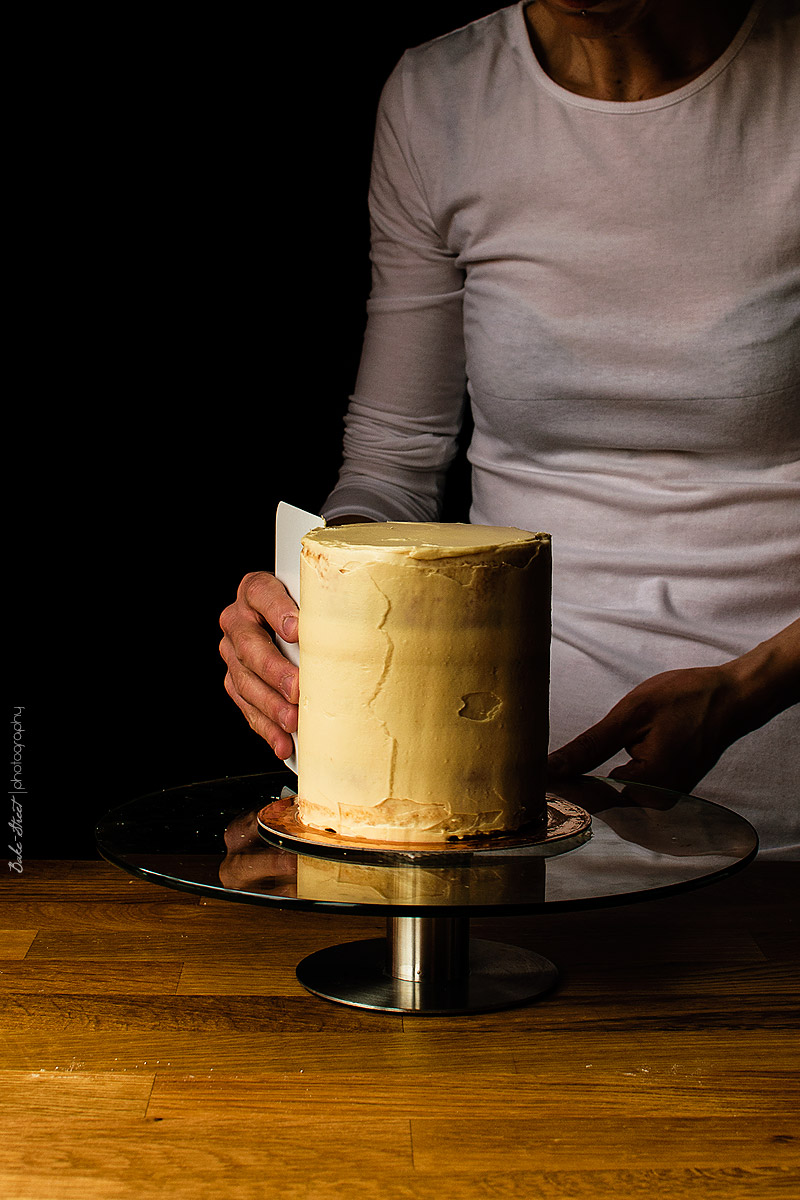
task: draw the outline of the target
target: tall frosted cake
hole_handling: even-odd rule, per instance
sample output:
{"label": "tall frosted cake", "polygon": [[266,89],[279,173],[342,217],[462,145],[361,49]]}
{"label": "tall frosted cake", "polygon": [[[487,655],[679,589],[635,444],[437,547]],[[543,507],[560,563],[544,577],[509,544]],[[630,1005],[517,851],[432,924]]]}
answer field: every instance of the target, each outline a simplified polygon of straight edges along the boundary
{"label": "tall frosted cake", "polygon": [[549,535],[488,526],[389,522],[319,528],[303,538],[300,584],[300,687],[297,818],[308,826],[375,841],[436,842],[507,831],[546,820],[544,776],[548,740],[551,559]]}

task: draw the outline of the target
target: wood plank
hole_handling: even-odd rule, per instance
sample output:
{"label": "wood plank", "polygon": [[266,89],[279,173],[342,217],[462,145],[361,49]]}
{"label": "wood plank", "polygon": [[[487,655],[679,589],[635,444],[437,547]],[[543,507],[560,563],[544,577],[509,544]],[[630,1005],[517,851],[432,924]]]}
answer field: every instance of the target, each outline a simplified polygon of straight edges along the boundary
{"label": "wood plank", "polygon": [[[460,1177],[449,1174],[445,1164],[439,1177],[413,1175],[404,1180],[386,1179],[380,1180],[380,1200],[653,1200],[654,1195],[676,1200],[797,1200],[797,1177],[776,1168],[738,1168],[710,1170],[624,1170],[612,1172],[588,1171],[545,1173],[538,1171],[516,1174],[501,1172]],[[311,1176],[298,1186],[286,1185],[281,1195],[291,1200],[376,1200],[376,1181],[353,1177],[338,1181]],[[253,1193],[236,1200],[262,1200],[263,1193]]]}
{"label": "wood plank", "polygon": [[221,1182],[247,1172],[277,1196],[282,1193],[272,1190],[284,1180],[303,1184],[307,1172],[336,1178],[349,1173],[380,1178],[410,1174],[412,1167],[409,1122],[386,1115],[355,1132],[350,1124],[333,1118],[311,1131],[304,1117],[287,1114],[273,1123],[242,1122],[240,1116],[201,1127],[176,1121],[74,1118],[67,1132],[58,1118],[43,1118],[35,1122],[13,1117],[5,1123],[5,1137],[0,1144],[0,1170],[12,1170],[21,1176],[40,1170],[47,1159],[59,1163],[60,1170],[99,1183],[106,1180],[158,1180],[164,1189],[164,1179],[174,1178],[179,1169],[190,1169],[196,1180]]}
{"label": "wood plank", "polygon": [[83,994],[135,993],[148,994],[174,994],[177,988],[181,969],[180,963],[139,960],[132,962],[121,961],[109,952],[107,958],[101,961],[82,960],[38,959],[29,955],[22,961],[0,960],[0,994],[20,992],[49,992]]}
{"label": "wood plank", "polygon": [[[777,1168],[664,1169],[652,1170],[525,1172],[485,1172],[467,1177],[449,1174],[445,1165],[438,1178],[416,1173],[406,1180],[381,1180],[380,1200],[550,1200],[652,1200],[656,1195],[675,1200],[797,1200],[797,1176]],[[354,1178],[336,1183],[311,1176],[298,1190],[291,1188],[281,1194],[296,1200],[376,1200],[375,1181]]]}
{"label": "wood plank", "polygon": [[[643,1029],[638,1036],[627,1030],[577,1030],[568,1026],[560,1029],[531,1029],[526,1037],[518,1028],[497,1028],[493,1034],[479,1036],[489,1059],[497,1052],[511,1055],[515,1076],[532,1075],[559,1088],[576,1079],[588,1079],[592,1073],[629,1089],[636,1078],[649,1075],[654,1079],[691,1083],[706,1081],[706,1087],[729,1078],[738,1080],[746,1092],[751,1080],[772,1080],[779,1098],[795,1077],[800,1079],[800,1042],[794,1030],[763,1031],[759,1030],[702,1031]],[[438,1022],[424,1026],[405,1027],[404,1056],[409,1062],[416,1061],[420,1070],[445,1070],[441,1064],[456,1065],[474,1037],[467,1028],[460,1032],[440,1028]]]}
{"label": "wood plank", "polygon": [[121,1117],[145,1117],[154,1079],[154,1074],[135,1074],[83,1073],[75,1071],[46,1071],[30,1072],[1,1070],[0,1075],[0,1111],[4,1119],[25,1115],[37,1119],[55,1117],[71,1120],[77,1117],[107,1117],[111,1114]]}
{"label": "wood plank", "polygon": [[207,995],[224,996],[261,995],[290,997],[300,1000],[310,995],[296,979],[295,967],[303,955],[298,953],[287,960],[282,954],[281,961],[268,960],[260,962],[255,955],[253,961],[186,961],[182,969],[177,991],[182,995]]}
{"label": "wood plank", "polygon": [[553,1171],[585,1168],[602,1170],[700,1168],[725,1168],[738,1161],[757,1166],[796,1170],[800,1165],[800,1127],[796,1116],[761,1114],[744,1120],[737,1116],[656,1118],[632,1116],[612,1119],[602,1116],[585,1119],[564,1115],[554,1119],[507,1117],[503,1122],[483,1127],[478,1135],[470,1120],[411,1119],[415,1171],[440,1174],[443,1159],[452,1174],[492,1171]]}
{"label": "wood plank", "polygon": [[[188,903],[184,902],[180,893],[147,885],[147,895],[136,898],[123,893],[123,899],[109,899],[92,895],[87,898],[82,887],[76,897],[54,897],[52,891],[47,899],[9,901],[5,892],[0,900],[0,927],[17,928],[24,922],[27,913],[29,926],[81,931],[103,928],[120,931],[124,928],[161,932],[173,929],[226,930],[231,928],[263,930],[266,925],[284,924],[292,928],[307,926],[314,929],[333,927],[335,936],[336,917],[299,910],[283,910],[224,901],[209,905],[199,903],[201,897],[187,897]],[[371,929],[376,923],[383,928],[380,918],[353,918],[349,916],[345,920],[363,921]]]}
{"label": "wood plank", "polygon": [[99,899],[129,901],[143,899],[158,903],[159,899],[175,903],[178,897],[187,905],[198,905],[198,897],[191,894],[168,890],[151,882],[139,879],[104,861],[97,860],[25,860],[23,874],[13,874],[2,889],[2,902],[52,901],[56,896],[66,900],[95,902]]}
{"label": "wood plank", "polygon": [[[250,1032],[216,1033],[173,1030],[107,1030],[100,1038],[91,1030],[71,1030],[62,1040],[41,1030],[7,1031],[3,1055],[5,1066],[18,1070],[61,1069],[76,1057],[83,1070],[137,1069],[154,1063],[174,1071],[309,1071],[338,1074],[366,1069],[374,1073],[439,1072],[456,1075],[463,1071],[481,1075],[499,1070],[518,1074],[533,1073],[557,1086],[566,1061],[585,1071],[587,1064],[604,1064],[604,1068],[635,1073],[641,1068],[668,1070],[674,1066],[688,1076],[701,1065],[735,1061],[743,1072],[751,1070],[771,1076],[771,1063],[778,1072],[796,1062],[796,1036],[791,1032],[732,1031],[727,1039],[700,1033],[646,1031],[638,1040],[628,1033],[533,1031],[521,1036],[519,1028],[499,1027],[492,1039],[479,1038],[470,1032],[468,1022],[461,1033],[430,1028],[423,1036],[405,1031],[398,1017],[382,1017],[353,1032],[322,1028],[313,1040],[304,1031],[267,1033],[254,1038]],[[783,1076],[775,1075],[777,1089],[782,1087]],[[330,1008],[319,1000],[324,1015]]]}
{"label": "wood plank", "polygon": [[250,995],[226,997],[212,995],[97,995],[11,993],[0,1000],[0,1032],[47,1032],[53,1039],[85,1028],[105,1034],[110,1031],[185,1031],[223,1033],[257,1033],[276,1032],[312,1034],[321,1030],[366,1031],[376,1034],[396,1032],[397,1021],[387,1020],[379,1013],[362,1013],[343,1005],[310,1003],[305,992],[300,997]]}
{"label": "wood plank", "polygon": [[[59,899],[8,902],[0,900],[0,928],[15,929],[26,926],[54,930],[85,931],[92,930],[161,932],[192,927],[224,929],[230,922],[224,918],[235,909],[231,903],[224,903],[212,910],[193,904],[169,902],[170,893],[164,892],[166,900],[157,902],[151,897],[134,901]],[[254,924],[262,917],[258,910],[237,906],[236,913],[252,914],[251,920]]]}
{"label": "wood plank", "polygon": [[4,900],[23,895],[26,890],[35,891],[42,882],[64,881],[69,875],[74,865],[74,860],[62,859],[36,859],[32,860],[24,860],[22,873],[8,872],[3,878],[2,894]]}
{"label": "wood plank", "polygon": [[[769,1074],[773,1068],[779,1072],[800,1065],[800,1042],[794,1030],[731,1030],[726,1033],[644,1028],[638,1038],[627,1030],[575,1030],[570,1027],[539,1029],[533,1024],[525,1036],[520,1030],[498,1025],[493,1034],[481,1039],[489,1050],[502,1047],[512,1052],[516,1074],[533,1071],[543,1077],[550,1075],[555,1081],[575,1063],[582,1069],[592,1064],[598,1067],[634,1071],[644,1066],[661,1072],[678,1071],[692,1072],[703,1064],[718,1071],[755,1069]],[[443,1029],[437,1020],[422,1024],[418,1018],[412,1029],[406,1018],[404,1043],[407,1057],[416,1056],[418,1062],[447,1063],[447,1070],[457,1069],[457,1059],[474,1038],[468,1023],[459,1031]]]}
{"label": "wood plank", "polygon": [[336,936],[343,919],[354,936],[371,937],[376,930],[385,931],[385,921],[381,918],[346,916],[342,918],[329,914],[253,906],[225,901],[208,904],[199,903],[200,897],[182,899],[181,894],[147,885],[147,895],[131,898],[123,892],[124,899],[87,896],[82,886],[76,897],[54,896],[52,889],[48,898],[8,901],[8,893],[0,893],[0,928],[41,927],[78,932],[105,929],[119,932],[139,930],[159,932],[195,930],[199,932],[251,930],[261,933],[267,928],[283,928],[294,933],[314,933],[323,939]]}
{"label": "wood plank", "polygon": [[154,1084],[147,1116],[203,1122],[240,1111],[260,1120],[272,1120],[290,1108],[314,1121],[326,1121],[332,1114],[352,1120],[357,1127],[383,1111],[402,1117],[448,1120],[468,1115],[470,1121],[504,1122],[508,1115],[535,1120],[564,1117],[594,1119],[600,1111],[605,1116],[665,1117],[784,1115],[786,1108],[800,1099],[797,1078],[788,1070],[771,1075],[754,1076],[743,1071],[730,1076],[695,1073],[688,1076],[644,1067],[615,1079],[602,1070],[566,1071],[555,1081],[551,1073],[522,1076],[492,1070],[475,1077],[442,1073],[398,1073],[386,1078],[361,1070],[334,1077],[307,1069],[292,1073],[179,1075],[160,1071]]}
{"label": "wood plank", "polygon": [[[618,968],[563,971],[558,989],[545,998],[502,1014],[503,1027],[535,1030],[606,1031],[630,1031],[750,1029],[798,1030],[799,974],[778,964],[761,963],[747,968],[687,965],[677,971],[673,966],[642,968],[627,972]],[[439,1032],[463,1030],[467,1024],[476,1036],[496,1029],[500,1014],[492,1013],[468,1016],[438,1016],[434,1022]],[[403,1021],[407,1030],[429,1026],[430,1018],[406,1014]]]}
{"label": "wood plank", "polygon": [[518,1173],[494,1172],[462,1177],[449,1175],[445,1163],[440,1177],[401,1172],[377,1178],[354,1169],[338,1169],[331,1163],[323,1176],[310,1169],[299,1179],[277,1178],[271,1161],[262,1157],[248,1169],[221,1178],[195,1173],[190,1164],[165,1163],[157,1179],[107,1166],[93,1175],[55,1174],[37,1169],[22,1176],[0,1171],[0,1191],[6,1200],[138,1200],[198,1200],[217,1184],[227,1200],[263,1200],[274,1195],[277,1200],[400,1200],[622,1200],[652,1200],[655,1195],[674,1200],[797,1200],[797,1176],[778,1168],[735,1167],[715,1169],[525,1172]]}
{"label": "wood plank", "polygon": [[567,996],[572,1016],[579,1020],[578,1010],[581,1006],[596,1015],[604,1010],[609,1019],[621,1019],[639,1027],[683,1027],[691,1023],[698,1027],[757,1027],[762,1024],[774,1027],[797,1028],[800,977],[780,971],[773,963],[745,969],[715,966],[666,975],[659,970],[637,972],[628,976],[599,971],[587,975],[570,974],[563,981],[563,994]]}
{"label": "wood plank", "polygon": [[[106,953],[130,961],[140,958],[166,961],[181,961],[190,953],[196,959],[205,959],[212,964],[222,958],[229,960],[258,961],[285,952],[287,961],[297,961],[305,954],[342,940],[341,929],[331,930],[328,923],[312,919],[315,914],[303,914],[304,921],[291,923],[276,922],[267,911],[255,910],[257,921],[250,916],[251,910],[245,910],[249,917],[243,922],[233,913],[229,920],[221,922],[217,916],[207,925],[195,920],[193,911],[171,928],[131,928],[120,925],[111,931],[107,924],[83,928],[68,927],[41,929],[28,954],[29,959],[67,958],[73,961],[102,958]],[[379,921],[358,928],[355,939],[385,936],[385,922]]]}
{"label": "wood plank", "polygon": [[[388,1031],[375,1024],[368,1032],[321,1031],[311,1042],[302,1029],[295,1033],[266,1033],[255,1037],[250,1033],[199,1033],[167,1030],[107,1031],[100,1038],[92,1031],[75,1031],[62,1038],[34,1031],[4,1034],[3,1065],[16,1070],[63,1069],[71,1065],[83,1071],[159,1069],[186,1072],[218,1071],[250,1073],[276,1070],[290,1073],[299,1070],[348,1074],[365,1066],[376,1073],[401,1073],[435,1069],[442,1048],[411,1044],[403,1033],[400,1018],[391,1019]],[[451,1072],[514,1071],[513,1055],[518,1039],[499,1040],[493,1045],[491,1060],[484,1046],[461,1037],[452,1048]]]}
{"label": "wood plank", "polygon": [[154,932],[120,929],[112,933],[105,929],[88,931],[42,930],[27,955],[30,961],[63,958],[77,963],[82,960],[97,960],[109,955],[132,963],[137,960],[169,962],[182,962],[188,951],[208,959],[220,953],[239,957],[262,954],[271,949],[272,939],[264,932],[260,934],[232,930],[230,938],[222,938],[219,932],[196,930],[189,923],[173,931]]}

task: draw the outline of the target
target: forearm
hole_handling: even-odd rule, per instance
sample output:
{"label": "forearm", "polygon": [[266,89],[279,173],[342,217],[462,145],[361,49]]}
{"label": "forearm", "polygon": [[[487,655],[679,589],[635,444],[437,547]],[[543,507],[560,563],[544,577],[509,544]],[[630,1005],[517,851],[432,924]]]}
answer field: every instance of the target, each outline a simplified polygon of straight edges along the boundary
{"label": "forearm", "polygon": [[324,502],[321,511],[327,522],[341,524],[352,514],[359,514],[359,520],[386,521],[426,521],[437,520],[440,509],[440,487],[435,483],[435,494],[429,496],[427,482],[419,479],[409,480],[406,486],[383,479],[372,478],[359,473],[357,465],[350,462],[342,473],[340,481]]}
{"label": "forearm", "polygon": [[800,702],[800,618],[779,632],[736,659],[724,664],[724,668],[739,699],[742,726],[742,734],[758,728],[786,709]]}
{"label": "forearm", "polygon": [[359,370],[344,423],[343,462],[338,482],[322,509],[326,519],[341,521],[345,514],[358,513],[378,521],[436,521],[441,510],[448,467],[456,454],[466,392],[466,362],[463,327],[464,272],[432,213],[413,144],[415,131],[407,126],[402,64],[387,83],[378,112],[370,190],[372,285]]}
{"label": "forearm", "polygon": [[[345,421],[342,465],[337,483],[322,509],[326,517],[361,511],[376,520],[427,521],[439,519],[448,469],[456,455],[465,399],[465,378],[459,352],[454,351],[455,371],[450,360],[453,314],[437,312],[416,314],[420,327],[415,338],[407,327],[408,340],[376,332],[372,316],[368,325],[357,391],[351,399]],[[422,326],[430,339],[433,326],[442,342],[437,355],[424,354]],[[427,360],[427,377],[420,377],[418,357]],[[405,327],[412,325],[406,313]]]}

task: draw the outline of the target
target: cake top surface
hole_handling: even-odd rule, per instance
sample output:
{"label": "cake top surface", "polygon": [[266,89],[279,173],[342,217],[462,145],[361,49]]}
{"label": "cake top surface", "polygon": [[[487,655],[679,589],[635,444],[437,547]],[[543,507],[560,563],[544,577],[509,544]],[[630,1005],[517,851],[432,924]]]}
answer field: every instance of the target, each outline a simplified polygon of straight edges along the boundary
{"label": "cake top surface", "polygon": [[415,559],[431,559],[457,557],[490,552],[509,546],[537,546],[550,542],[550,534],[526,531],[516,528],[458,523],[368,522],[367,523],[324,527],[314,530],[303,538],[304,547],[322,547],[373,552],[377,554]]}

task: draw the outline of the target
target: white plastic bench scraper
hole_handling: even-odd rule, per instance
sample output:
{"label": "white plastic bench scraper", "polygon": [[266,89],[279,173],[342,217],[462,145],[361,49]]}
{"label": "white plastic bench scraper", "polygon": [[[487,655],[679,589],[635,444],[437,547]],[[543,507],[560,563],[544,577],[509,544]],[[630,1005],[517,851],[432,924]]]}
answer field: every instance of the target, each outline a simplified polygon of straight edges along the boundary
{"label": "white plastic bench scraper", "polygon": [[[301,539],[312,530],[326,525],[324,518],[282,501],[278,504],[276,516],[275,559],[275,575],[295,602],[299,605],[299,591],[301,551]],[[275,641],[282,653],[295,665],[299,665],[299,652],[298,643],[288,643],[276,634]],[[295,749],[291,757],[285,760],[285,765],[296,774],[298,769],[298,746],[296,734],[292,734]]]}

